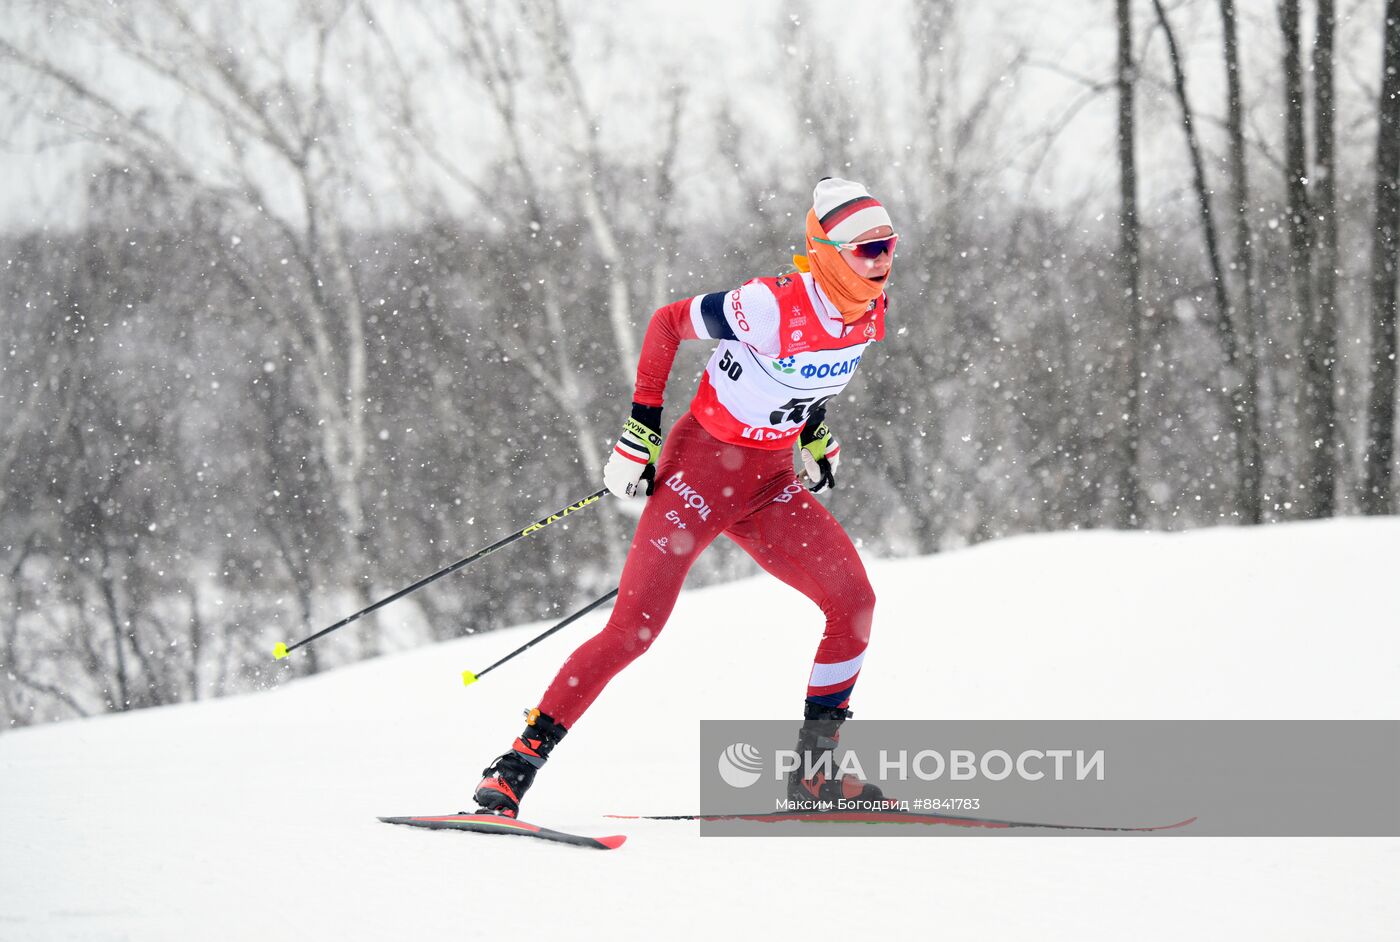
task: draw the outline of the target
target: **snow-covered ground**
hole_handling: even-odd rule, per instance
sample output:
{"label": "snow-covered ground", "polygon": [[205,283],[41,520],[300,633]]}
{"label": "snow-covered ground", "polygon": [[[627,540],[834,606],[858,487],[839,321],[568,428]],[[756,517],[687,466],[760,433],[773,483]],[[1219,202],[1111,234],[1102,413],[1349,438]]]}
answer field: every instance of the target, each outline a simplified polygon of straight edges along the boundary
{"label": "snow-covered ground", "polygon": [[[567,830],[631,835],[621,851],[603,853],[530,841],[388,827],[375,816],[458,811],[484,763],[507,745],[564,654],[606,617],[594,615],[467,689],[459,673],[485,666],[539,628],[531,625],[360,664],[262,694],[26,730],[0,735],[0,939],[770,938],[1395,939],[1400,931],[1400,839],[1049,838],[996,835],[973,839],[795,838],[700,839],[693,824],[606,821],[602,814],[687,812],[697,805],[698,719],[779,718],[796,715],[821,623],[815,608],[778,582],[764,578],[686,594],[650,653],[617,679],[563,744],[527,801],[528,817]],[[871,563],[880,607],[855,703],[861,718],[1400,718],[1400,636],[1396,584],[1400,519],[1363,519],[1170,535],[1102,532],[1023,537],[931,558]]]}

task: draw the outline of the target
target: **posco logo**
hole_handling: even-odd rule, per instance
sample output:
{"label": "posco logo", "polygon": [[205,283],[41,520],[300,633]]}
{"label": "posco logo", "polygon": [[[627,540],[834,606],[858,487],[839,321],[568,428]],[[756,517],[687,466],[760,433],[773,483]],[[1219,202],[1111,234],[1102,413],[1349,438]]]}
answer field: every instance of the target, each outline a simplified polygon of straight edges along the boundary
{"label": "posco logo", "polygon": [[857,356],[838,364],[805,365],[798,371],[802,377],[810,379],[814,378],[819,379],[847,375],[853,371],[861,360],[861,356]]}
{"label": "posco logo", "polygon": [[734,320],[741,330],[746,332],[750,331],[750,325],[746,318],[742,305],[742,293],[741,289],[734,289],[729,296]]}

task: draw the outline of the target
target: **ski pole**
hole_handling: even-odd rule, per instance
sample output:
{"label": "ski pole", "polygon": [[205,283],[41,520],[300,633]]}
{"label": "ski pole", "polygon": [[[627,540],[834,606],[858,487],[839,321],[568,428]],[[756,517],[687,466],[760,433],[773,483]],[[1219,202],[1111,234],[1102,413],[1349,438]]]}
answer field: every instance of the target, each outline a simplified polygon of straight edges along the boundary
{"label": "ski pole", "polygon": [[595,503],[609,492],[604,488],[594,493],[574,502],[481,550],[378,601],[338,622],[291,645],[279,642],[274,648],[274,657],[279,660],[285,658],[296,649],[349,624],[370,613],[444,576],[454,572],[522,538],[532,534],[578,510]]}
{"label": "ski pole", "polygon": [[570,615],[552,627],[478,673],[474,673],[469,670],[463,672],[463,685],[470,685],[490,671],[520,654],[617,596],[620,591],[616,588]]}

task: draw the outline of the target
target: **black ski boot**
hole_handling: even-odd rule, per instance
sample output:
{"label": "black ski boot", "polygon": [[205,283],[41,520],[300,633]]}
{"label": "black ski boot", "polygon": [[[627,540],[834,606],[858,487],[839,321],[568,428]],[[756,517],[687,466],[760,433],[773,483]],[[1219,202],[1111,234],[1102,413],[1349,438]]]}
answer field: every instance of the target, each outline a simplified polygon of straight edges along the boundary
{"label": "black ski boot", "polygon": [[511,750],[494,760],[483,772],[484,777],[477,787],[473,796],[478,806],[477,813],[488,813],[513,818],[517,817],[520,802],[552,750],[567,732],[566,728],[535,708],[527,712],[527,728],[515,741]]}
{"label": "black ski boot", "polygon": [[[851,776],[835,776],[834,771],[837,766],[833,752],[839,741],[839,726],[853,714],[848,709],[825,706],[808,701],[805,706],[804,723],[799,733],[796,751],[803,761],[788,777],[788,798],[799,802],[853,800],[864,802],[881,802],[885,800],[881,788]],[[803,777],[809,768],[812,777]]]}

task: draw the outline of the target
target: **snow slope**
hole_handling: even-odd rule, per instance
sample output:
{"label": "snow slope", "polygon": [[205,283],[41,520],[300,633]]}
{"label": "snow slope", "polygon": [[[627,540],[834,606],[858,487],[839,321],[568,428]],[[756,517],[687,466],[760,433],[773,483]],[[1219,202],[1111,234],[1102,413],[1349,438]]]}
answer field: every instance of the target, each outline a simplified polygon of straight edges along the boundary
{"label": "snow slope", "polygon": [[[482,765],[505,746],[569,647],[603,624],[596,614],[467,689],[459,672],[483,667],[539,629],[532,625],[367,662],[261,694],[20,731],[0,736],[0,939],[760,938],[924,937],[1394,939],[1400,931],[1400,839],[938,838],[700,839],[693,824],[603,821],[603,812],[676,813],[695,807],[698,719],[795,716],[820,628],[816,608],[774,580],[762,578],[687,594],[649,654],[618,678],[560,748],[528,801],[529,817],[563,829],[631,835],[625,848],[609,854],[522,840],[389,828],[375,815],[450,812],[462,807]],[[937,557],[871,563],[880,608],[856,700],[861,718],[1400,718],[1400,633],[1395,586],[1400,518],[1159,534],[1099,532],[1015,538]]]}

